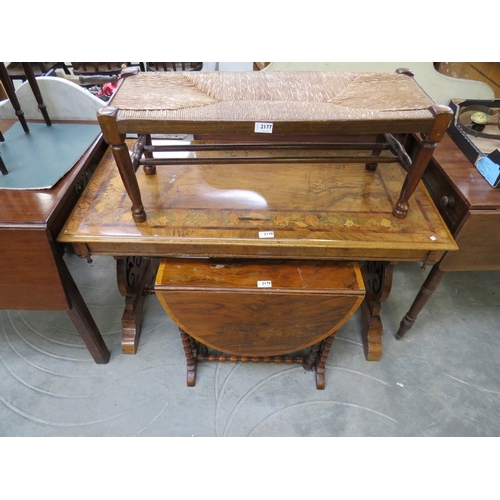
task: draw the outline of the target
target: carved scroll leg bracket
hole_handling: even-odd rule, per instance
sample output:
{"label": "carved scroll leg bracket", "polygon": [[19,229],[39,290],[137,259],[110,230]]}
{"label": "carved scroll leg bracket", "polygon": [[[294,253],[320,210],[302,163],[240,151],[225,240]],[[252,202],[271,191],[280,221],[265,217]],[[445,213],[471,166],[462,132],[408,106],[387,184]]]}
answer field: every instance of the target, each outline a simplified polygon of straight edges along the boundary
{"label": "carved scroll leg bracket", "polygon": [[183,330],[179,328],[182,343],[186,359],[187,367],[187,387],[194,387],[196,380],[196,351],[193,349],[195,345],[194,340]]}
{"label": "carved scroll leg bracket", "polygon": [[377,361],[381,359],[382,355],[382,345],[383,325],[380,317],[381,305],[389,296],[392,285],[393,271],[394,263],[380,262],[374,262],[370,261],[364,263],[361,269],[365,283],[366,295],[361,307],[362,317],[362,335],[364,351],[366,360],[371,361]]}
{"label": "carved scroll leg bracket", "polygon": [[145,292],[146,288],[152,286],[159,263],[159,259],[149,259],[138,257],[116,257],[117,263],[117,273],[118,287],[121,293],[125,298],[125,309],[122,318],[122,352],[125,354],[136,354],[141,330],[144,301],[146,297]]}
{"label": "carved scroll leg bracket", "polygon": [[363,324],[362,331],[362,336],[365,359],[368,361],[377,361],[381,359],[382,355],[382,345],[383,325],[380,316],[380,311],[381,307],[380,302],[372,302],[365,299],[361,305],[362,319]]}

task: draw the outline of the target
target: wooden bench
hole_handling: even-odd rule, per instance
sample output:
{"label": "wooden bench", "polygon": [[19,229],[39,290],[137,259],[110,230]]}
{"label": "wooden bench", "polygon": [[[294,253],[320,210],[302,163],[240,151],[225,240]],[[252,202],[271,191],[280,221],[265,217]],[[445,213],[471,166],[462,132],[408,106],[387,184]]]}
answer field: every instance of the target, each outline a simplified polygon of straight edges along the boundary
{"label": "wooden bench", "polygon": [[[235,162],[230,153],[259,147],[264,154],[248,158],[239,158],[238,162],[254,163],[288,161],[363,163],[372,171],[378,163],[398,162],[408,170],[393,212],[393,217],[404,218],[408,212],[408,202],[451,120],[452,112],[447,106],[437,105],[418,85],[407,70],[399,70],[395,73],[335,72],[224,72],[139,73],[133,69],[126,73],[109,106],[99,109],[98,118],[106,142],[110,144],[124,185],[132,203],[131,212],[136,223],[143,223],[147,218],[136,176],[138,166],[143,164],[146,174],[155,174],[157,165],[170,164],[176,160],[155,157],[153,152],[165,150],[154,146],[152,139],[153,134],[192,134],[196,136],[216,136],[215,145],[230,156],[217,162]],[[307,158],[285,159],[265,153],[293,147],[310,150]],[[397,137],[405,134],[423,134],[423,140],[412,152],[406,152]],[[206,162],[202,148],[194,149],[187,162]],[[324,158],[321,152],[327,147],[343,152],[337,159]],[[137,134],[138,140],[131,152],[125,143],[126,134]]]}

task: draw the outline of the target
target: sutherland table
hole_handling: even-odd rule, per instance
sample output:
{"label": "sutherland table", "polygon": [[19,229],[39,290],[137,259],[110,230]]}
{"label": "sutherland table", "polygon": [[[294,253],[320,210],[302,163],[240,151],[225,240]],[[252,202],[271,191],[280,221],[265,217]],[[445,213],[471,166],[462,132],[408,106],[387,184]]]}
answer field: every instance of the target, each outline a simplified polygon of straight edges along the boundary
{"label": "sutherland table", "polygon": [[366,296],[362,306],[365,355],[370,360],[380,360],[382,327],[379,304],[386,299],[390,290],[393,266],[397,261],[438,262],[443,253],[458,249],[450,233],[422,183],[417,185],[406,218],[400,219],[392,216],[406,172],[396,163],[381,163],[374,171],[366,170],[365,163],[293,162],[270,164],[256,162],[249,164],[238,162],[234,155],[245,157],[259,153],[254,151],[206,152],[209,156],[223,156],[227,161],[223,163],[185,163],[161,166],[155,175],[146,175],[142,169],[137,171],[136,178],[148,216],[144,222],[136,223],[110,147],[58,237],[58,241],[72,244],[79,256],[89,259],[94,255],[112,256],[117,258],[120,288],[126,299],[122,345],[123,352],[136,353],[141,312],[145,287],[152,284],[159,258],[170,257],[209,257],[229,259],[297,259],[325,261],[356,261],[364,263],[362,267]]}

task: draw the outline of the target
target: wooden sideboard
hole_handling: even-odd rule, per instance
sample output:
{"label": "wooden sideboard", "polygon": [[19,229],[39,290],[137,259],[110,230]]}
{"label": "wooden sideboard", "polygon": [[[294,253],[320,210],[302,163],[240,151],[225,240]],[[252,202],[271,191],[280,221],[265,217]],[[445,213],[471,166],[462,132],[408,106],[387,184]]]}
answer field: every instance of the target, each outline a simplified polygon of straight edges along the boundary
{"label": "wooden sideboard", "polygon": [[[56,242],[57,235],[83,190],[100,160],[106,147],[100,134],[73,168],[52,189],[23,190],[0,189],[0,198],[2,210],[0,217],[0,255],[3,265],[3,271],[0,275],[0,308],[6,310],[59,310],[67,312],[94,359],[96,363],[105,363],[109,360],[110,354],[92,317],[63,259],[64,247]],[[7,130],[15,121],[1,120],[0,124],[2,131]]]}
{"label": "wooden sideboard", "polygon": [[458,251],[445,253],[441,260],[433,266],[412,305],[402,321],[397,335],[400,339],[414,324],[418,315],[436,289],[446,272],[453,271],[473,271],[500,270],[500,190],[490,186],[484,178],[450,137],[445,136],[436,151],[424,175],[424,181],[433,200],[459,247]]}

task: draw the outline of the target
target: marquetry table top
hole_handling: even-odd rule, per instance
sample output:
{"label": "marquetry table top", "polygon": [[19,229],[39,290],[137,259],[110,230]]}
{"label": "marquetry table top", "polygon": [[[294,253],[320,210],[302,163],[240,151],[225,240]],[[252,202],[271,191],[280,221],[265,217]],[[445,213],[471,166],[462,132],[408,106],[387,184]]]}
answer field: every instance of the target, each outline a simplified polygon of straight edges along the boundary
{"label": "marquetry table top", "polygon": [[436,261],[443,251],[455,250],[457,246],[422,183],[417,187],[406,219],[397,219],[391,214],[405,173],[398,164],[380,164],[375,172],[367,171],[362,164],[304,163],[264,164],[198,164],[158,166],[156,175],[147,175],[139,168],[137,175],[143,202],[148,214],[147,221],[135,223],[130,210],[130,201],[125,191],[111,151],[108,150],[60,234],[58,241],[76,244],[77,252],[106,255],[257,257],[357,260]]}

